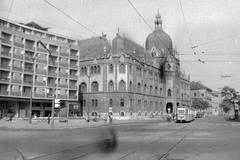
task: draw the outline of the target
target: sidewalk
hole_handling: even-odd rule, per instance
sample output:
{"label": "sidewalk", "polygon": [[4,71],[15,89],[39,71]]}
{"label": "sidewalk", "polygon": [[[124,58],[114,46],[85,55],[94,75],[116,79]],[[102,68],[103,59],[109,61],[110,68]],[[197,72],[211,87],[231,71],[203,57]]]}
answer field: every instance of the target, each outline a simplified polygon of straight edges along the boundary
{"label": "sidewalk", "polygon": [[[47,130],[52,129],[51,126],[51,122],[49,125],[47,122],[40,122],[36,120],[32,120],[32,124],[28,124],[30,123],[26,120],[17,118],[13,118],[13,121],[7,122],[9,121],[4,121],[7,119],[4,119],[0,120],[0,129],[33,129],[38,130],[36,129]],[[59,120],[55,120],[54,123],[54,130],[57,129],[71,129],[84,128],[99,127],[109,125],[105,123],[103,122],[105,121],[93,122],[94,121],[87,122],[84,120],[70,120],[67,122],[59,122]],[[146,120],[138,119],[134,119],[130,120],[114,120],[112,124],[113,125],[128,123],[135,123],[143,121],[147,121]],[[161,120],[159,119],[150,119],[153,120]]]}

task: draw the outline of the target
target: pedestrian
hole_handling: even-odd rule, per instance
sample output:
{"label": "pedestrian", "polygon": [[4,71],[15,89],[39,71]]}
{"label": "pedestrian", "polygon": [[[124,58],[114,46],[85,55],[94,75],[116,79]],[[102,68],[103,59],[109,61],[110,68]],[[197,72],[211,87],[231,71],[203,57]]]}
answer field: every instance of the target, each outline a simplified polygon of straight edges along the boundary
{"label": "pedestrian", "polygon": [[50,119],[51,115],[49,113],[48,117],[47,121],[48,119],[48,125],[50,123]]}
{"label": "pedestrian", "polygon": [[175,120],[175,113],[172,113],[172,118],[174,122]]}
{"label": "pedestrian", "polygon": [[163,113],[163,118],[165,124],[167,121],[167,114],[165,113]]}

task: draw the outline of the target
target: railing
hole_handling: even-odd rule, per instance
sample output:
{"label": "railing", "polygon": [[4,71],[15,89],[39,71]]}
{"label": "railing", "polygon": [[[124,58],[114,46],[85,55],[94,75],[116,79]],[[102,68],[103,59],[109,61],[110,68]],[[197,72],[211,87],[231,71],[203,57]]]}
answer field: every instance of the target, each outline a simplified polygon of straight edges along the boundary
{"label": "railing", "polygon": [[19,91],[12,91],[11,90],[10,95],[17,96],[21,96],[21,92]]}
{"label": "railing", "polygon": [[58,52],[56,51],[50,51],[52,55],[58,55]]}
{"label": "railing", "polygon": [[21,84],[22,82],[22,80],[18,79],[11,79],[11,82],[14,83]]}
{"label": "railing", "polygon": [[33,62],[32,61],[34,60],[28,56],[25,56],[25,60]]}
{"label": "railing", "polygon": [[68,67],[68,63],[63,62],[59,62],[59,66]]}
{"label": "railing", "polygon": [[45,96],[45,94],[39,93],[34,93],[34,97],[39,97],[44,98]]}
{"label": "railing", "polygon": [[42,86],[46,86],[46,83],[44,82],[36,82],[35,80],[35,85]]}
{"label": "railing", "polygon": [[67,99],[67,95],[58,95],[58,98]]}
{"label": "railing", "polygon": [[0,67],[6,69],[10,69],[10,66],[8,66],[1,64]]}
{"label": "railing", "polygon": [[29,81],[25,80],[24,79],[23,84],[31,85],[32,83],[32,81]]}
{"label": "railing", "polygon": [[47,50],[46,49],[37,47],[37,51],[38,51],[42,52],[47,53]]}
{"label": "railing", "polygon": [[0,81],[3,82],[9,82],[9,78],[4,77],[0,77]]}
{"label": "railing", "polygon": [[10,44],[11,46],[12,42],[13,41],[3,39],[2,38],[2,42],[6,44]]}
{"label": "railing", "polygon": [[24,68],[24,72],[33,73],[33,69]]}
{"label": "railing", "polygon": [[35,70],[35,74],[41,74],[46,75],[46,70]]}
{"label": "railing", "polygon": [[45,60],[41,59],[36,59],[36,62],[41,63],[42,63],[46,64],[47,62],[46,58]]}
{"label": "railing", "polygon": [[69,88],[73,89],[77,89],[77,86],[73,85],[70,85]]}
{"label": "railing", "polygon": [[53,94],[54,93],[48,93],[47,96],[47,98],[52,98]]}
{"label": "railing", "polygon": [[[52,87],[53,85],[53,83],[47,83],[47,85],[48,87]],[[55,85],[56,87],[56,84]]]}
{"label": "railing", "polygon": [[24,44],[16,42],[14,42],[14,45],[18,47],[24,48]]}
{"label": "railing", "polygon": [[[52,61],[48,61],[48,64],[52,66],[53,66],[53,62]],[[54,65],[57,66],[58,64],[58,62],[54,62]]]}
{"label": "railing", "polygon": [[67,88],[69,86],[66,84],[58,84],[58,88],[59,87]]}
{"label": "railing", "polygon": [[11,68],[16,71],[23,71],[23,68],[14,66]]}
{"label": "railing", "polygon": [[78,59],[78,56],[76,55],[71,54],[70,57],[74,59]]}
{"label": "railing", "polygon": [[13,54],[13,58],[20,59],[22,60],[23,59],[23,55],[21,54]]}
{"label": "railing", "polygon": [[48,75],[57,76],[57,73],[53,72],[48,72]]}
{"label": "railing", "polygon": [[75,95],[69,95],[69,99],[77,99],[77,96]]}
{"label": "railing", "polygon": [[71,78],[77,79],[78,77],[75,75],[70,75],[70,79]]}
{"label": "railing", "polygon": [[34,51],[35,49],[35,48],[31,46],[25,45],[25,47],[26,49]]}
{"label": "railing", "polygon": [[11,57],[11,53],[6,52],[2,51],[1,54],[2,55],[7,57]]}
{"label": "railing", "polygon": [[0,90],[0,95],[8,95],[9,92],[8,91],[4,91]]}
{"label": "railing", "polygon": [[69,53],[64,52],[60,52],[60,55],[63,56],[69,57]]}
{"label": "railing", "polygon": [[62,77],[68,77],[68,74],[66,73],[59,73],[59,76]]}
{"label": "railing", "polygon": [[70,65],[70,68],[73,68],[78,69],[78,66],[74,65]]}
{"label": "railing", "polygon": [[23,91],[23,96],[30,97],[31,95],[31,93],[29,91],[28,93],[24,92]]}

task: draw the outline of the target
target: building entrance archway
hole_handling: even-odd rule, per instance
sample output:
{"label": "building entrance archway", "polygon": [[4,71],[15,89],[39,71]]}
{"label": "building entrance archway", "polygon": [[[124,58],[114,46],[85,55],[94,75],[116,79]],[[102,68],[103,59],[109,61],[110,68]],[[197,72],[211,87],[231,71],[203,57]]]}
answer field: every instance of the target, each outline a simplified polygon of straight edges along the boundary
{"label": "building entrance archway", "polygon": [[173,113],[173,103],[169,102],[168,104],[167,102],[166,109],[166,113]]}

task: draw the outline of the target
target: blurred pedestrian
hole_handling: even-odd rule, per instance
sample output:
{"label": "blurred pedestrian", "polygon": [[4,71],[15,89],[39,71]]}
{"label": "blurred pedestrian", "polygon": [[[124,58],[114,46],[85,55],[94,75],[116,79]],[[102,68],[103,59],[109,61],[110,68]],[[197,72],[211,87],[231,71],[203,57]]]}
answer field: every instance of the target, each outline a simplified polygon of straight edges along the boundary
{"label": "blurred pedestrian", "polygon": [[51,114],[49,114],[48,117],[47,122],[48,120],[48,124],[50,124],[50,120]]}

